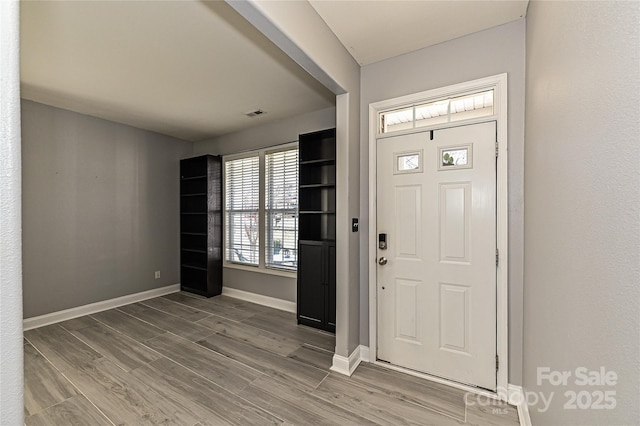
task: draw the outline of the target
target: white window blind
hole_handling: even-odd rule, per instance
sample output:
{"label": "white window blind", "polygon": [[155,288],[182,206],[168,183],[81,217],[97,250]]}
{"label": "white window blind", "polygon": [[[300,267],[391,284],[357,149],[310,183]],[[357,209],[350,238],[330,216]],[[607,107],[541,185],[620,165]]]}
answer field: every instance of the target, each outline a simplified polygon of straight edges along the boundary
{"label": "white window blind", "polygon": [[259,265],[259,249],[260,245],[259,230],[259,176],[259,156],[255,156],[226,161],[225,166],[225,175],[226,189],[225,194],[226,224],[226,261],[254,265]]}
{"label": "white window blind", "polygon": [[266,224],[265,261],[266,266],[278,268],[295,270],[297,266],[298,222],[298,148],[269,153],[265,154],[265,172],[266,176],[265,195],[265,220]]}

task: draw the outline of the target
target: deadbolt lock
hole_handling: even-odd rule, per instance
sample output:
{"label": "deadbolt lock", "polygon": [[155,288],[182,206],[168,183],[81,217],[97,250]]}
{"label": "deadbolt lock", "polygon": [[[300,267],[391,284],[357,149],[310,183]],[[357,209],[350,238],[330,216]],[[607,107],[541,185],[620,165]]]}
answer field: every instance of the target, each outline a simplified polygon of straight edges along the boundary
{"label": "deadbolt lock", "polygon": [[380,233],[379,236],[379,249],[382,250],[386,250],[387,248],[387,237],[386,233]]}

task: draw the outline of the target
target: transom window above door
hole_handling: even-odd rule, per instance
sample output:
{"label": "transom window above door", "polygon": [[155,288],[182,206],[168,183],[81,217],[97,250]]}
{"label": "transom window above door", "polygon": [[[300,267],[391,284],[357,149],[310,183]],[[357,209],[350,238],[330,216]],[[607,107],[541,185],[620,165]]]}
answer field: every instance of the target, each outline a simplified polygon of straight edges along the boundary
{"label": "transom window above door", "polygon": [[440,124],[474,119],[494,115],[494,90],[488,90],[482,92],[469,94],[452,98],[447,98],[386,111],[379,112],[379,122],[378,133],[383,134],[416,128],[431,126]]}

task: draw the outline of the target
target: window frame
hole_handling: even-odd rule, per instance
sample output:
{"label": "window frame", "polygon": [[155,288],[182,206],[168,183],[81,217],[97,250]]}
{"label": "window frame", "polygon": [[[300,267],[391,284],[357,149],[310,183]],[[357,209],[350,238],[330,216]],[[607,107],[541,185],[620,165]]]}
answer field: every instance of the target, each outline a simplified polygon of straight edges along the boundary
{"label": "window frame", "polygon": [[[375,134],[380,137],[396,136],[414,132],[419,128],[423,131],[438,127],[453,125],[460,125],[464,123],[468,124],[472,122],[484,121],[497,116],[496,109],[496,97],[497,95],[495,87],[486,87],[443,96],[424,99],[420,99],[416,102],[387,107],[376,112],[377,114],[376,130]],[[473,111],[481,111],[482,109],[451,112],[452,102],[484,94],[491,91],[492,102],[491,106],[492,110],[492,114],[480,114],[474,117],[461,118],[457,114]],[[418,124],[423,119],[417,119],[416,112],[417,108],[423,107],[442,102],[446,102],[447,106],[446,108],[447,112],[438,116],[425,119],[432,120],[439,117],[442,120],[436,122]],[[384,118],[387,114],[402,111],[410,111],[411,119],[408,121],[392,124],[395,125],[404,125],[404,128],[393,130],[387,130]]]}
{"label": "window frame", "polygon": [[[223,189],[222,193],[223,203],[223,236],[222,240],[223,250],[223,267],[228,268],[293,278],[297,278],[297,270],[280,268],[266,264],[266,245],[267,237],[266,214],[266,155],[268,154],[291,149],[298,149],[299,145],[298,141],[233,154],[223,155],[223,162],[222,166],[223,174]],[[254,265],[227,260],[227,230],[228,220],[226,208],[226,163],[230,161],[258,156],[259,172],[259,199],[258,222],[259,241],[258,246],[258,265]]]}

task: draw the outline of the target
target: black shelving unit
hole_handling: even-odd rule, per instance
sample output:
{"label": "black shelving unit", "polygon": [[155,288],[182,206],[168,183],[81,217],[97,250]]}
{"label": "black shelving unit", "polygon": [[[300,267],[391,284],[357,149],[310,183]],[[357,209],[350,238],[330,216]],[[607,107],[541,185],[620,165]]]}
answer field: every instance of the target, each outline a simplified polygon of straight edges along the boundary
{"label": "black shelving unit", "polygon": [[180,219],[181,233],[180,237],[181,249],[181,290],[190,292],[209,297],[221,294],[222,288],[222,162],[219,156],[206,155],[182,160],[180,164]]}
{"label": "black shelving unit", "polygon": [[297,309],[298,323],[329,331],[335,332],[336,254],[335,248],[336,226],[336,145],[335,128],[301,135],[299,136],[299,240],[297,292],[298,296]]}

